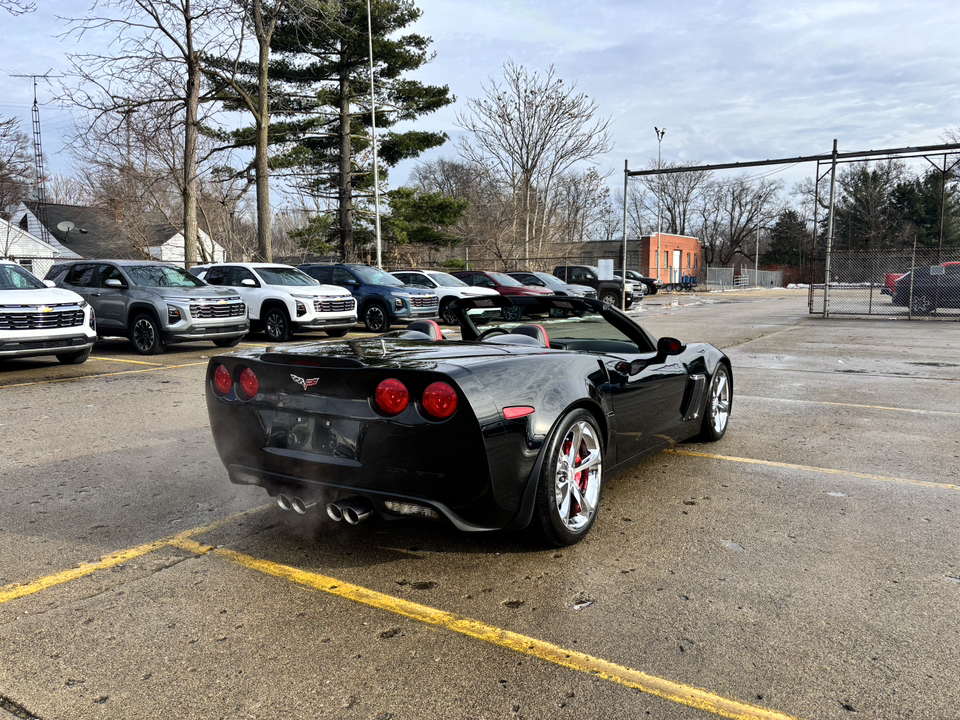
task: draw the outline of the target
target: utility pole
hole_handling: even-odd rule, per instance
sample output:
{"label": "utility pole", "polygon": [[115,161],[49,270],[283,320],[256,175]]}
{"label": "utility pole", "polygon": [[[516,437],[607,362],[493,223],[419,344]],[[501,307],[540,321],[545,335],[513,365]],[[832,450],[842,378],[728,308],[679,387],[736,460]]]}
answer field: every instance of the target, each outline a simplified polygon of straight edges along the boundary
{"label": "utility pole", "polygon": [[657,233],[657,257],[656,259],[657,279],[661,280],[660,258],[661,256],[661,217],[662,195],[662,174],[659,173],[662,169],[662,140],[665,133],[665,128],[662,129],[654,128],[658,138],[658,210]]}

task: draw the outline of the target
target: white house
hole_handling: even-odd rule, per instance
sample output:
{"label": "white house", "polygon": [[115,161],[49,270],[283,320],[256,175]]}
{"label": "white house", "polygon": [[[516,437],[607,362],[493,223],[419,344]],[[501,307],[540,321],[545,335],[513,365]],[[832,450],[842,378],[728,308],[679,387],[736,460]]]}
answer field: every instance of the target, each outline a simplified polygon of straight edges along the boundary
{"label": "white house", "polygon": [[15,261],[38,277],[43,278],[56,259],[64,257],[80,257],[69,251],[64,254],[64,249],[42,240],[18,225],[0,218],[0,258]]}

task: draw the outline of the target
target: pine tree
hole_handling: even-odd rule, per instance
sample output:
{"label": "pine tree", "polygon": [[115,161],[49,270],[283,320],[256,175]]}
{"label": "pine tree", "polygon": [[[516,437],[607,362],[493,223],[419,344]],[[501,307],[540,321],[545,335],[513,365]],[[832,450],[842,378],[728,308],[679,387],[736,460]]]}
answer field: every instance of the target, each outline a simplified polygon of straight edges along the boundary
{"label": "pine tree", "polygon": [[[359,246],[372,235],[357,222],[358,208],[368,204],[373,191],[368,17],[366,0],[343,0],[339,14],[326,24],[285,23],[277,28],[272,47],[274,59],[270,72],[271,82],[284,90],[274,101],[274,111],[280,119],[274,132],[274,142],[283,143],[282,152],[273,158],[273,165],[293,178],[295,183],[315,197],[334,202],[337,208],[336,243],[344,260],[356,260]],[[375,0],[371,3],[378,166],[392,167],[446,141],[446,133],[411,130],[400,132],[391,130],[397,123],[412,120],[454,102],[448,87],[427,85],[404,77],[433,58],[428,49],[431,39],[415,34],[398,34],[422,14],[410,0]]]}

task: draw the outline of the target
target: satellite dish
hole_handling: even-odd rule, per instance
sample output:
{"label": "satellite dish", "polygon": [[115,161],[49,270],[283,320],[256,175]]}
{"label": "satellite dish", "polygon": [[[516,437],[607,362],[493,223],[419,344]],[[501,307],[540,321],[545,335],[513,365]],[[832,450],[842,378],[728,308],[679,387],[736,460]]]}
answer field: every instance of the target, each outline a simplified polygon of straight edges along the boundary
{"label": "satellite dish", "polygon": [[57,224],[57,229],[63,232],[68,233],[75,227],[74,223],[70,221],[64,221]]}

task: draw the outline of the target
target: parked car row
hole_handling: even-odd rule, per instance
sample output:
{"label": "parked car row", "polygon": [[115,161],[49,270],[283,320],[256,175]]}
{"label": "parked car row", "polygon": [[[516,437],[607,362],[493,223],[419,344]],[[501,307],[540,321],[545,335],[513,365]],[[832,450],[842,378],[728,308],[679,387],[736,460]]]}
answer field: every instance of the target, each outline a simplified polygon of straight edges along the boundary
{"label": "parked car row", "polygon": [[[221,348],[234,347],[251,330],[263,332],[271,343],[287,342],[298,331],[323,331],[331,337],[341,337],[361,321],[368,331],[386,333],[392,325],[429,318],[455,325],[452,301],[489,295],[528,296],[554,295],[595,299],[619,306],[622,288],[619,280],[599,280],[599,271],[593,266],[561,266],[552,274],[534,271],[499,272],[474,270],[449,273],[435,270],[401,270],[393,273],[358,263],[303,264],[297,268],[277,263],[220,263],[195,266],[188,272],[172,264],[143,260],[74,260],[55,263],[43,282],[13,262],[4,261],[0,268],[0,357],[53,354],[63,363],[84,363],[97,337],[127,337],[141,355],[161,354],[168,344],[208,340]],[[473,320],[481,324],[495,317],[517,322],[526,314],[520,304],[474,310]],[[627,283],[626,307],[644,296],[644,284],[632,281]]]}

